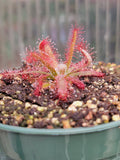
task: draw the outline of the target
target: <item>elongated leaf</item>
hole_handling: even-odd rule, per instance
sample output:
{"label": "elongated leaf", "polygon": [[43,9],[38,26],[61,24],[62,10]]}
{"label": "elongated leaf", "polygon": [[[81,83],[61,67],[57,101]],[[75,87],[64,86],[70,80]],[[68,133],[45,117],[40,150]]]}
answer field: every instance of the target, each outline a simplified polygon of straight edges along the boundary
{"label": "elongated leaf", "polygon": [[67,68],[69,68],[71,64],[72,59],[74,52],[76,44],[76,43],[78,36],[78,28],[74,28],[72,31],[72,33],[71,37],[69,41],[68,49],[66,55],[66,62]]}

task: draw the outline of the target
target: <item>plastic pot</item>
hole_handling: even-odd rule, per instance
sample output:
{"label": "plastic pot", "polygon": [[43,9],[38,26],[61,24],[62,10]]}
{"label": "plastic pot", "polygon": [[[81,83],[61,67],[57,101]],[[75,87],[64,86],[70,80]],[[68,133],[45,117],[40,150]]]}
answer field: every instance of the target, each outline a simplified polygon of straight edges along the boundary
{"label": "plastic pot", "polygon": [[83,128],[61,129],[34,129],[18,127],[11,126],[0,124],[0,151],[2,152],[9,157],[15,160],[119,160],[120,158],[120,121],[116,122],[112,122],[107,124],[104,124],[97,126],[87,128]]}

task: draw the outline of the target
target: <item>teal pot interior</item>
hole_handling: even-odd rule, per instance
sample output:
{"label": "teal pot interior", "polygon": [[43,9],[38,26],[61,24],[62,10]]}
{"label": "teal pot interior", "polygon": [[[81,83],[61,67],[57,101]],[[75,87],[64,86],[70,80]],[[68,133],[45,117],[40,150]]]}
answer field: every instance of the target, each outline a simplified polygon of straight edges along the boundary
{"label": "teal pot interior", "polygon": [[120,121],[116,122],[112,122],[107,124],[104,124],[97,126],[85,128],[60,129],[38,129],[17,127],[0,124],[0,150],[2,153],[15,160],[119,160],[120,158]]}

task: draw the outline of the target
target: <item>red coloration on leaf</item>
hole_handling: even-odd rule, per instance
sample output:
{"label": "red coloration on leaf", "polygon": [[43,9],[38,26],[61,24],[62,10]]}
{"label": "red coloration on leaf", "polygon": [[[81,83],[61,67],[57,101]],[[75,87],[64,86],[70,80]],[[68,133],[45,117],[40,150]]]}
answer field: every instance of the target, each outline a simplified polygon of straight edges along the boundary
{"label": "red coloration on leaf", "polygon": [[34,51],[27,51],[28,53],[26,57],[26,61],[28,64],[32,64],[36,62],[37,61],[38,61],[36,57],[32,56],[35,54],[38,54]]}
{"label": "red coloration on leaf", "polygon": [[[83,30],[76,27],[72,28],[71,35],[71,36],[68,42],[68,47],[66,53],[66,60],[61,63],[59,62],[57,58],[57,54],[51,42],[48,38],[42,40],[39,44],[39,51],[35,51],[28,50],[27,53],[25,60],[25,65],[22,69],[5,72],[2,73],[4,77],[12,77],[18,75],[22,77],[22,79],[27,79],[31,84],[34,88],[34,95],[39,96],[42,91],[47,87],[51,90],[57,92],[54,94],[58,95],[59,100],[67,101],[68,96],[71,94],[72,88],[71,90],[73,84],[74,85],[79,89],[84,89],[85,87],[84,83],[78,78],[86,76],[92,76],[103,77],[104,75],[103,73],[95,71],[92,66],[93,66],[92,58],[91,55],[93,54],[93,50],[91,49],[89,44],[85,40],[83,36],[84,31]],[[79,62],[75,63],[71,62],[73,58],[75,55],[77,51],[77,56],[81,56],[81,60]]]}
{"label": "red coloration on leaf", "polygon": [[78,77],[73,77],[75,78],[71,78],[72,83],[75,85],[80,89],[84,89],[85,87],[84,83],[81,81],[80,81]]}
{"label": "red coloration on leaf", "polygon": [[40,75],[38,79],[36,79],[38,80],[34,82],[32,86],[35,88],[34,93],[36,96],[39,96],[40,94],[41,89],[42,91],[42,86],[43,86],[45,79],[46,81],[47,76],[45,75]]}
{"label": "red coloration on leaf", "polygon": [[55,68],[57,67],[58,63],[58,62],[56,58],[56,54],[55,50],[52,46],[51,42],[47,39],[45,39],[41,41],[39,45],[40,55],[41,60],[44,65],[51,70],[52,73],[55,74]]}
{"label": "red coloration on leaf", "polygon": [[39,45],[39,50],[43,50],[44,52],[46,45],[49,45],[49,43],[47,39],[45,39],[41,41]]}
{"label": "red coloration on leaf", "polygon": [[69,68],[70,67],[73,55],[76,48],[76,44],[78,37],[78,30],[79,32],[78,28],[74,28],[72,32],[72,33],[69,43],[66,55],[67,67]]}

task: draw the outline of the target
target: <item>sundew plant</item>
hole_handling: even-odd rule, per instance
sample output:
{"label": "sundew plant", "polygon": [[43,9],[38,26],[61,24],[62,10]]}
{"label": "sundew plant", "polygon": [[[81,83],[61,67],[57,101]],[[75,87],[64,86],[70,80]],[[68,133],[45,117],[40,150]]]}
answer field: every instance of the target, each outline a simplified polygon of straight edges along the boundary
{"label": "sundew plant", "polygon": [[[9,77],[20,76],[24,81],[24,79],[29,81],[34,89],[34,93],[37,97],[38,96],[47,88],[55,93],[59,100],[67,101],[67,98],[73,93],[75,88],[73,87],[74,85],[80,90],[85,88],[85,84],[80,80],[80,77],[89,76],[93,76],[102,77],[103,73],[95,71],[93,68],[93,62],[92,57],[93,51],[90,47],[90,46],[84,38],[84,30],[81,28],[76,27],[72,27],[70,32],[70,36],[68,40],[67,47],[65,51],[65,60],[61,61],[61,59],[59,62],[58,54],[53,44],[49,38],[48,37],[41,40],[40,41],[38,45],[38,49],[30,50],[32,49],[27,49],[26,57],[23,59],[25,66],[19,69],[14,70],[10,71],[6,71],[2,73],[3,77]],[[76,57],[80,57],[80,61],[76,62],[73,62],[73,57]]]}

